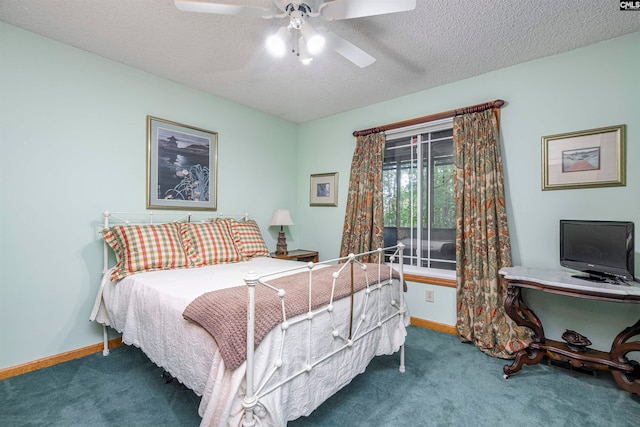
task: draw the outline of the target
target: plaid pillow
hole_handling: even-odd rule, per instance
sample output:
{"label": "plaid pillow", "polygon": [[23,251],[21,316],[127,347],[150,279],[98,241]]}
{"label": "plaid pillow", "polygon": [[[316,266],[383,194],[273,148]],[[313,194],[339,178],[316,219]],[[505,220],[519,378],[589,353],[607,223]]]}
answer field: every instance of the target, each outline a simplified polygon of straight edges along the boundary
{"label": "plaid pillow", "polygon": [[184,247],[189,257],[195,266],[213,265],[216,264],[237,262],[245,260],[244,256],[238,251],[231,233],[231,226],[229,222],[225,220],[218,220],[208,223],[182,223],[179,225]]}
{"label": "plaid pillow", "polygon": [[254,220],[249,220],[245,222],[233,221],[232,224],[232,228],[237,242],[239,242],[239,248],[242,254],[247,258],[258,257],[270,257],[270,252],[264,240],[258,225]]}
{"label": "plaid pillow", "polygon": [[178,226],[172,223],[153,225],[123,225],[113,226],[102,231],[103,238],[114,251],[117,257],[117,264],[110,277],[111,281],[119,280],[129,275],[139,272],[190,267],[190,261],[181,243]]}

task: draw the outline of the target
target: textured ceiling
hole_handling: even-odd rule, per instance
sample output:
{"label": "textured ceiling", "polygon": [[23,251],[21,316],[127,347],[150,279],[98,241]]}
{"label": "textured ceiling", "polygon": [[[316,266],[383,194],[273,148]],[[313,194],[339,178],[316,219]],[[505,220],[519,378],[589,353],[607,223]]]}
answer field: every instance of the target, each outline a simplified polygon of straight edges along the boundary
{"label": "textured ceiling", "polygon": [[[375,57],[377,61],[369,67],[359,68],[333,51],[325,51],[309,66],[302,65],[291,54],[280,60],[267,57],[263,48],[264,37],[286,23],[287,19],[270,19],[185,12],[177,10],[172,0],[0,0],[0,20],[61,42],[250,107],[299,123],[327,116],[482,74],[494,70],[566,51],[640,30],[640,12],[620,12],[618,0],[546,0],[530,1],[482,0],[467,2],[419,0],[415,11],[387,15],[330,22],[317,18],[310,20],[315,27],[323,26],[351,42]],[[223,3],[270,7],[272,0],[216,0]]]}

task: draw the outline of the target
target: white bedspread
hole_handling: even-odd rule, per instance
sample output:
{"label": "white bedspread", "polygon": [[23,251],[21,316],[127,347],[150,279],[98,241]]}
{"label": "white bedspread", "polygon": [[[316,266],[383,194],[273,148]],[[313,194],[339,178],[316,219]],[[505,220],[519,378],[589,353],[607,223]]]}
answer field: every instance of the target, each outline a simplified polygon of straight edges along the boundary
{"label": "white bedspread", "polygon": [[[108,282],[109,272],[105,275],[90,319],[110,326],[122,333],[123,342],[141,348],[153,362],[162,367],[181,382],[202,397],[199,413],[202,417],[201,426],[215,426],[240,425],[246,366],[246,362],[233,372],[226,369],[212,337],[202,328],[183,319],[182,314],[188,304],[203,293],[218,289],[245,284],[243,278],[251,271],[261,275],[301,265],[301,263],[267,258],[256,258],[251,261],[200,268],[142,273],[130,276],[118,282]],[[354,343],[351,347],[262,398],[257,413],[260,419],[258,425],[285,426],[286,422],[308,414],[365,369],[374,355],[395,353],[404,342],[409,316],[399,316]],[[306,321],[287,329],[283,360],[293,362],[285,362],[274,377],[276,381],[300,370],[305,363],[307,348],[322,349],[337,348],[339,343],[331,335],[331,318],[326,312],[313,319],[313,332],[310,339]],[[275,328],[256,349],[254,381],[257,387],[273,368],[275,355],[279,353],[283,335],[280,328]],[[373,301],[370,297],[366,308],[359,308],[368,314],[362,330],[371,329],[371,322],[377,322],[373,313]],[[334,315],[348,319],[349,298],[335,303]],[[364,290],[356,298],[356,307],[363,306],[364,296]],[[398,300],[401,296],[388,294],[385,298]],[[391,292],[391,287],[385,286],[380,292]]]}

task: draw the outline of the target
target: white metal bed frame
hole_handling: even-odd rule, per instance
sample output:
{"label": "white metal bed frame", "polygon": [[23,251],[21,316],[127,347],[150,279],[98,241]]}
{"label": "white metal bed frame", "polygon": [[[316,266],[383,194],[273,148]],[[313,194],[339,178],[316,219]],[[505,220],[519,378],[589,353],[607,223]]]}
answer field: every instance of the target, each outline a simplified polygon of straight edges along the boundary
{"label": "white metal bed frame", "polygon": [[[248,289],[249,300],[247,321],[246,392],[242,403],[243,409],[242,426],[247,427],[255,426],[257,418],[255,412],[261,398],[312,369],[336,354],[346,350],[359,340],[378,329],[385,323],[399,316],[399,322],[406,322],[407,311],[402,294],[404,281],[403,266],[403,252],[405,245],[400,242],[397,245],[317,263],[309,262],[306,266],[293,268],[262,276],[249,272],[244,279]],[[397,260],[399,277],[395,282],[399,288],[398,300],[393,299],[389,302],[396,310],[382,318],[381,311],[383,302],[378,297],[375,312],[370,314],[363,312],[358,315],[355,328],[350,324],[348,337],[341,334],[336,327],[333,316],[333,295],[337,280],[346,269],[360,268],[364,270],[366,279],[365,298],[375,297],[383,287],[395,285],[391,272]],[[263,286],[277,294],[281,302],[283,320],[280,326],[282,337],[279,353],[270,371],[257,386],[254,382],[254,354],[256,290],[256,286]],[[269,284],[269,280],[283,273],[298,271],[305,269],[309,272],[308,289],[309,308],[305,316],[297,316],[290,320],[286,316],[285,305],[286,292]],[[282,358],[287,329],[295,323],[308,322],[308,339],[306,364],[293,374],[273,384],[269,383],[285,362]],[[311,346],[312,318],[323,312],[327,312],[331,317],[333,329],[329,332],[334,339],[343,341],[341,346],[322,355],[314,354],[317,359],[312,362]],[[321,266],[333,265],[343,263],[341,268],[333,274],[331,302],[315,310],[311,310],[311,292],[313,285],[313,272]],[[130,225],[153,224],[157,216],[152,212],[120,212],[116,213],[105,211],[103,226],[108,229],[113,219],[118,223]],[[163,222],[203,222],[213,217],[247,219],[249,214],[206,214],[207,219],[199,219],[199,215],[187,213],[177,216],[173,214],[158,214],[165,217],[174,216],[173,220]],[[370,281],[367,266],[359,260],[362,256],[378,254],[377,271],[373,273],[375,280]],[[107,326],[103,324],[103,356],[109,355]],[[103,275],[109,268],[109,248],[104,241]],[[405,372],[405,360],[404,345],[400,345],[399,372]],[[367,330],[360,330],[367,316],[375,316],[376,323]],[[124,215],[146,217],[146,220],[131,221],[120,217]],[[380,277],[383,268],[388,268],[390,279],[381,282]],[[395,249],[394,255],[389,256],[389,264],[384,263],[385,251]],[[349,318],[354,319],[353,307]],[[350,282],[353,287],[353,274]]]}

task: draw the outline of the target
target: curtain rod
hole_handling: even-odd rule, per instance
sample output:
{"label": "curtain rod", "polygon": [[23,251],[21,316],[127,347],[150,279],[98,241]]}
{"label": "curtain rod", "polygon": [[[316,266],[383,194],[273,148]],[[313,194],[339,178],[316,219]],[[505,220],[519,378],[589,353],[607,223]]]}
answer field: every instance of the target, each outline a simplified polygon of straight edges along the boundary
{"label": "curtain rod", "polygon": [[459,115],[479,112],[494,108],[499,108],[504,105],[505,101],[499,99],[493,101],[443,112],[421,117],[393,123],[373,128],[353,132],[353,136],[366,136],[374,133],[378,133],[410,126],[429,122],[446,118],[454,117]]}

